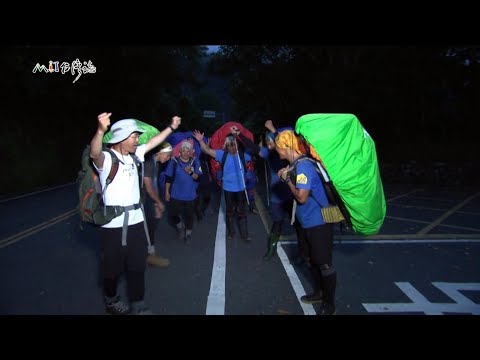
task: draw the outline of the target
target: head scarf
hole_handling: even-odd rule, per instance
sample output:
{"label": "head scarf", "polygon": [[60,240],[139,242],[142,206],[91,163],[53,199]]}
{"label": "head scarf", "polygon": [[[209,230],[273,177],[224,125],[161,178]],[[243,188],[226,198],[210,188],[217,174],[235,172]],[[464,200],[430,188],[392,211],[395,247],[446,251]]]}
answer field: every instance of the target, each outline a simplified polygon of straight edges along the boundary
{"label": "head scarf", "polygon": [[300,141],[297,135],[291,130],[285,130],[279,133],[275,139],[276,146],[281,149],[292,149],[299,154],[305,154],[306,150],[304,146]]}
{"label": "head scarf", "polygon": [[166,153],[174,151],[170,143],[165,141],[166,142],[163,142],[159,145],[160,153]]}

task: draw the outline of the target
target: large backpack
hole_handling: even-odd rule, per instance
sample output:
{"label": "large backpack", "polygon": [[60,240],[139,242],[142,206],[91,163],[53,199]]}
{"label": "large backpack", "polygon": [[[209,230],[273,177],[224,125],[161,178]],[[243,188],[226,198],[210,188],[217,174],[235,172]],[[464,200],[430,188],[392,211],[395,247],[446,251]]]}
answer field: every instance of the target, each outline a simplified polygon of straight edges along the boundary
{"label": "large backpack", "polygon": [[[90,157],[90,145],[87,145],[83,152],[81,160],[81,169],[79,172],[77,181],[79,184],[79,209],[81,220],[84,222],[100,226],[109,222],[114,218],[121,215],[125,210],[120,206],[105,206],[103,199],[103,195],[107,187],[114,179],[119,167],[119,160],[113,151],[104,146],[102,150],[110,152],[112,159],[112,166],[107,177],[105,188],[102,190],[99,177]],[[142,165],[139,159],[134,155],[132,155],[138,170]],[[143,176],[143,166],[138,172],[139,176]],[[141,188],[143,182],[140,180]]]}
{"label": "large backpack", "polygon": [[386,214],[386,205],[374,142],[354,114],[308,114],[300,117],[296,122],[295,131],[303,137],[309,146],[310,156],[318,161],[324,171],[323,180],[328,183],[327,190],[330,194],[329,198],[337,198],[337,203],[344,216],[351,224],[352,229],[357,233],[363,235],[372,235],[377,233],[382,225]]}

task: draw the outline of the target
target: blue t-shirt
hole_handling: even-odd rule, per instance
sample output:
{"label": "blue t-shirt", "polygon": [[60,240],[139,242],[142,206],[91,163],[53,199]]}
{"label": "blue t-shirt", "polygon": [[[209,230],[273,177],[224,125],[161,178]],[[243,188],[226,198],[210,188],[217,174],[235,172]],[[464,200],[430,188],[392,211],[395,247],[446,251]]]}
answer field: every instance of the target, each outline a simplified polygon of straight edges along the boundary
{"label": "blue t-shirt", "polygon": [[297,204],[296,214],[300,223],[303,228],[309,228],[320,225],[325,223],[320,209],[329,205],[327,197],[320,176],[316,171],[315,164],[308,160],[300,161],[296,164],[296,188],[301,189],[306,189],[310,190],[309,196],[304,204]]}
{"label": "blue t-shirt", "polygon": [[[234,192],[245,191],[245,186],[244,167],[241,159],[237,152],[234,156],[228,153],[223,169],[222,188],[227,191]],[[223,155],[225,151],[223,150],[215,150],[215,160],[221,164]],[[247,153],[244,154],[245,162],[251,161],[252,160],[251,156]]]}
{"label": "blue t-shirt", "polygon": [[[173,177],[174,163],[176,161],[175,171],[176,171],[175,175],[171,188],[170,192],[171,198],[178,200],[187,201],[191,201],[196,199],[197,195],[196,190],[198,186],[198,182],[194,180],[192,176],[186,173],[184,169],[190,165],[191,161],[185,162],[179,158],[171,158],[168,163],[167,167],[165,171],[165,175],[171,178]],[[194,168],[194,172],[200,175],[202,174],[200,164],[197,158],[195,158],[191,166]]]}
{"label": "blue t-shirt", "polygon": [[276,151],[270,151],[265,147],[261,147],[260,155],[264,160],[268,162],[270,170],[270,198],[271,202],[279,204],[285,202],[293,200],[293,195],[290,190],[287,184],[281,181],[277,174],[279,170],[287,166],[288,166],[288,162],[281,159]]}

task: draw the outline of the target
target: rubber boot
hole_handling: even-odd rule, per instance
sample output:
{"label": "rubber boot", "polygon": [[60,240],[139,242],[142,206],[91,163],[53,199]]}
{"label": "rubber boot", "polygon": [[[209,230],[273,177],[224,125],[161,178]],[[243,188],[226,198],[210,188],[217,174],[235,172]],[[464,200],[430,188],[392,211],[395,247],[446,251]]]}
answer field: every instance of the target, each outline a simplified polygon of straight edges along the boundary
{"label": "rubber boot", "polygon": [[269,240],[266,254],[263,256],[263,260],[267,261],[271,259],[277,252],[277,244],[279,240],[280,236],[280,234],[278,234],[272,233],[269,238]]}
{"label": "rubber boot", "polygon": [[268,240],[267,247],[267,251],[263,258],[263,259],[267,261],[268,260],[276,254],[277,244],[279,240],[281,231],[282,223],[282,221],[277,221],[273,222],[272,227],[270,231],[270,236]]}
{"label": "rubber boot", "polygon": [[317,313],[319,315],[333,315],[336,313],[335,304],[335,297],[336,283],[337,277],[335,271],[334,273],[327,276],[323,276],[323,289],[324,287],[323,301],[321,307]]}
{"label": "rubber boot", "polygon": [[234,236],[235,232],[234,223],[234,216],[232,215],[228,215],[227,213],[226,222],[227,238],[228,240],[232,240]]}
{"label": "rubber boot", "polygon": [[240,235],[242,240],[247,242],[251,241],[251,238],[249,234],[248,233],[247,218],[245,217],[241,217],[238,219],[238,223]]}

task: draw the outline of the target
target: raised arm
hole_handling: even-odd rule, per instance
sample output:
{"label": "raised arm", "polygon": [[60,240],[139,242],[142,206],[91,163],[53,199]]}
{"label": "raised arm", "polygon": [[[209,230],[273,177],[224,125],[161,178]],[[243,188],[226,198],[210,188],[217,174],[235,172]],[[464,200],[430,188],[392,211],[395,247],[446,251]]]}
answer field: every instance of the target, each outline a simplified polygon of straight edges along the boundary
{"label": "raised arm", "polygon": [[151,138],[146,144],[145,153],[147,153],[152,149],[159,145],[161,143],[172,133],[176,130],[177,130],[181,123],[181,118],[175,115],[172,119],[171,124],[158,134]]}
{"label": "raised arm", "polygon": [[274,134],[277,132],[277,131],[274,125],[273,124],[272,120],[267,120],[264,125],[265,125],[265,126],[268,130]]}
{"label": "raised arm", "polygon": [[90,146],[90,156],[97,168],[102,169],[105,157],[102,151],[102,139],[110,124],[110,117],[112,113],[107,113],[105,112],[97,116],[98,122],[98,128],[94,136],[91,141]]}
{"label": "raised arm", "polygon": [[241,142],[245,145],[246,149],[252,154],[257,154],[261,157],[261,147],[256,144],[240,132],[240,130],[235,126],[230,127],[230,132],[235,136],[239,138]]}
{"label": "raised arm", "polygon": [[214,150],[208,145],[203,141],[204,135],[204,133],[200,133],[198,130],[194,130],[193,133],[194,136],[197,141],[198,141],[203,152],[214,158],[216,157],[215,150]]}

